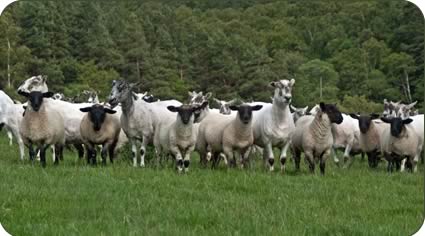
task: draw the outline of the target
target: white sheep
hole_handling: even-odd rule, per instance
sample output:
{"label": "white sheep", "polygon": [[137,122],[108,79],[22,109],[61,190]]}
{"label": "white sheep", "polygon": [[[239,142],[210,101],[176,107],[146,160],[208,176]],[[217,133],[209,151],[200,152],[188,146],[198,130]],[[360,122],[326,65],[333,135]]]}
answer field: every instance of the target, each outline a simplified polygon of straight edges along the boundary
{"label": "white sheep", "polygon": [[140,164],[141,168],[145,166],[145,161],[144,159],[147,145],[153,142],[155,128],[163,119],[170,119],[173,115],[166,107],[170,105],[179,106],[182,104],[176,100],[148,103],[143,100],[135,99],[133,95],[133,89],[136,84],[130,84],[123,80],[119,81],[113,81],[113,84],[109,98],[109,104],[114,107],[121,103],[122,114],[120,119],[122,128],[127,136],[132,147],[133,162],[133,166],[137,166],[137,146],[138,142],[141,142],[140,152],[141,156]]}
{"label": "white sheep", "polygon": [[295,126],[289,107],[292,97],[292,89],[295,83],[294,79],[289,80],[282,80],[270,83],[271,86],[275,88],[273,102],[271,105],[265,105],[259,112],[254,113],[253,120],[254,140],[254,144],[264,148],[263,155],[264,161],[268,160],[270,172],[274,170],[274,158],[273,147],[277,147],[281,149],[280,156],[281,170],[284,172],[287,153],[287,150],[290,144],[290,139],[291,133],[295,130]]}
{"label": "white sheep", "polygon": [[381,142],[384,129],[389,129],[389,125],[380,120],[376,120],[379,118],[379,115],[373,113],[369,115],[359,115],[352,113],[349,115],[354,119],[358,120],[358,125],[360,132],[359,140],[359,144],[361,151],[367,154],[369,167],[374,168],[378,167],[379,159],[379,154],[381,150]]}
{"label": "white sheep", "polygon": [[50,92],[43,93],[38,91],[29,93],[22,92],[18,93],[28,99],[28,105],[21,123],[20,129],[20,133],[24,143],[28,146],[30,159],[34,160],[35,155],[34,144],[40,151],[40,161],[42,166],[46,167],[45,153],[47,148],[51,145],[55,145],[55,149],[56,153],[55,158],[55,164],[58,164],[59,160],[62,155],[63,147],[65,143],[65,127],[62,115],[56,110],[52,109],[48,106],[49,100],[45,99],[54,95]]}
{"label": "white sheep", "polygon": [[229,108],[238,112],[234,115],[211,114],[204,119],[200,123],[197,143],[196,147],[201,157],[201,162],[204,166],[206,165],[207,151],[211,151],[213,154],[213,167],[217,166],[219,160],[218,156],[222,151],[227,158],[232,160],[235,165],[236,161],[232,152],[238,150],[241,155],[241,165],[243,168],[244,159],[249,148],[253,143],[252,116],[253,111],[261,110],[262,105],[252,106],[245,104],[238,106],[233,105]]}
{"label": "white sheep", "polygon": [[320,103],[320,111],[314,116],[302,116],[297,122],[295,130],[292,135],[292,147],[294,155],[295,165],[296,169],[299,170],[301,152],[304,152],[305,157],[309,164],[309,168],[311,172],[314,172],[315,166],[315,161],[320,161],[320,168],[321,174],[325,174],[325,167],[326,159],[330,154],[333,143],[333,140],[331,128],[332,123],[340,124],[343,120],[343,117],[335,105]]}
{"label": "white sheep", "polygon": [[121,130],[119,118],[117,116],[111,115],[116,113],[116,111],[103,106],[103,105],[96,104],[89,107],[81,108],[80,110],[87,113],[83,118],[80,125],[80,132],[87,150],[88,151],[87,158],[88,163],[96,164],[96,152],[95,145],[102,145],[101,155],[103,164],[106,164],[106,157],[109,153],[110,162],[112,163],[114,158],[114,151],[118,141],[119,135]]}
{"label": "white sheep", "polygon": [[[415,129],[412,125],[410,125],[413,121],[411,118],[403,119],[399,117],[392,118],[382,117],[381,120],[385,122],[390,124],[390,128],[385,129],[382,136],[381,151],[384,156],[388,162],[388,172],[392,171],[395,164],[404,159],[407,158],[408,163],[411,168],[409,168],[415,172],[417,171],[417,163],[419,159],[420,154],[422,150],[423,140],[418,134]],[[401,171],[405,170],[404,169],[404,162],[401,166]]]}
{"label": "white sheep", "polygon": [[167,109],[178,114],[177,115],[173,122],[163,121],[156,126],[154,141],[158,164],[159,164],[161,155],[173,155],[176,162],[177,169],[180,173],[184,169],[185,173],[189,170],[190,158],[195,147],[197,135],[197,129],[194,123],[195,119],[194,112],[197,110],[202,109],[209,103],[204,103],[202,106],[182,105],[178,107],[174,106],[168,106]]}
{"label": "white sheep", "polygon": [[307,106],[303,108],[297,108],[292,105],[290,105],[290,109],[292,110],[291,114],[293,118],[295,124],[297,120],[301,117],[307,114],[308,108],[308,106]]}

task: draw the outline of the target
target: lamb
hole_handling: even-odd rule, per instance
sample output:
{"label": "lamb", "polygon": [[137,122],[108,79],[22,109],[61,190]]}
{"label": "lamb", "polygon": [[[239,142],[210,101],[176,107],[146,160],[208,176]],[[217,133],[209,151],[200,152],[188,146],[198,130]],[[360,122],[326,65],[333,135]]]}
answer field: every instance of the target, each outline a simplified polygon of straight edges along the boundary
{"label": "lamb", "polygon": [[308,162],[310,171],[314,174],[315,165],[315,161],[320,160],[320,168],[321,174],[325,174],[325,169],[326,159],[330,154],[333,143],[333,139],[332,135],[331,126],[333,123],[340,124],[343,120],[343,116],[336,106],[332,104],[325,104],[321,102],[320,105],[320,111],[314,116],[302,116],[297,122],[295,130],[292,135],[292,147],[294,155],[295,165],[296,170],[299,170],[299,167],[301,154],[302,150]]}
{"label": "lamb", "polygon": [[87,113],[83,118],[80,125],[80,132],[87,150],[87,160],[89,164],[96,165],[96,149],[95,145],[102,145],[101,155],[103,164],[106,165],[106,160],[107,152],[109,152],[110,163],[113,163],[115,147],[118,141],[119,135],[121,130],[119,118],[116,116],[110,115],[116,113],[116,111],[103,106],[103,105],[96,104],[89,107],[81,108],[80,111]]}
{"label": "lamb", "polygon": [[252,113],[261,109],[262,105],[252,106],[245,104],[238,106],[233,105],[229,108],[237,112],[236,116],[232,115],[212,114],[208,116],[200,123],[197,143],[196,146],[201,158],[201,162],[205,167],[206,163],[206,159],[207,149],[210,148],[213,154],[213,167],[217,166],[219,160],[217,155],[222,152],[226,155],[227,158],[232,160],[235,165],[237,160],[234,158],[233,151],[239,151],[241,155],[241,166],[242,168],[245,161],[246,153],[252,145],[254,141],[252,126]]}
{"label": "lamb", "polygon": [[[385,158],[388,162],[388,166],[387,168],[388,172],[392,172],[395,164],[404,159],[407,158],[407,162],[408,166],[411,171],[416,172],[417,170],[417,164],[420,154],[422,150],[423,139],[418,135],[413,126],[408,124],[413,122],[412,118],[403,119],[399,117],[393,118],[382,117],[381,120],[385,122],[390,124],[390,129],[385,129],[382,136],[383,136],[381,147],[381,151]],[[401,171],[405,170],[404,169],[404,163],[401,167]]]}
{"label": "lamb", "polygon": [[226,115],[230,115],[232,112],[232,110],[230,108],[231,105],[235,104],[236,100],[234,99],[228,102],[214,98],[214,100],[219,106],[219,112],[222,114]]}
{"label": "lamb", "polygon": [[49,100],[43,98],[49,98],[53,96],[53,92],[48,92],[44,93],[38,91],[30,93],[19,92],[19,94],[29,99],[27,108],[20,127],[20,133],[24,143],[29,149],[29,155],[31,160],[33,161],[36,153],[33,148],[33,145],[36,145],[37,149],[40,150],[40,160],[42,167],[46,167],[45,151],[51,145],[55,145],[55,164],[59,164],[59,159],[62,155],[63,147],[65,143],[65,129],[64,120],[61,114],[57,111],[48,106]]}
{"label": "lamb", "polygon": [[307,106],[303,108],[297,108],[291,105],[290,104],[290,108],[292,111],[291,115],[292,115],[294,122],[295,124],[297,120],[301,117],[307,114],[308,106]]}
{"label": "lamb", "polygon": [[358,120],[358,124],[360,131],[359,141],[360,149],[367,154],[369,167],[374,168],[378,167],[379,159],[379,154],[381,150],[381,142],[384,129],[389,129],[389,124],[385,123],[380,120],[375,120],[379,118],[379,115],[373,113],[369,115],[358,115],[350,112],[350,116],[354,119]]}
{"label": "lamb", "polygon": [[114,107],[121,103],[122,107],[122,114],[120,120],[122,128],[131,143],[133,158],[133,166],[137,167],[137,141],[141,142],[140,152],[141,156],[140,164],[141,168],[145,166],[145,161],[144,159],[147,145],[153,142],[155,127],[164,119],[170,119],[173,115],[166,107],[170,105],[181,106],[180,102],[174,100],[148,103],[143,100],[135,99],[133,95],[133,90],[136,84],[131,84],[123,80],[113,81],[111,92],[109,98],[109,104]]}
{"label": "lamb", "polygon": [[279,147],[281,150],[280,156],[281,170],[284,172],[288,146],[289,148],[291,134],[295,129],[295,125],[289,109],[289,105],[292,98],[292,89],[295,83],[294,79],[289,80],[282,80],[270,83],[271,86],[275,88],[273,102],[271,105],[265,106],[258,112],[254,114],[253,120],[254,140],[254,144],[263,148],[264,148],[263,155],[264,161],[268,160],[269,168],[270,172],[274,170],[274,158],[273,147]]}
{"label": "lamb", "polygon": [[197,135],[197,129],[194,124],[195,118],[193,113],[197,110],[202,109],[209,104],[207,102],[202,104],[202,106],[182,105],[178,107],[174,106],[168,106],[167,108],[169,111],[177,113],[175,120],[171,123],[166,121],[161,122],[157,127],[155,132],[154,143],[158,164],[160,160],[160,156],[165,154],[166,155],[170,154],[175,157],[177,170],[182,173],[183,168],[186,173],[189,170],[190,158],[195,147]]}

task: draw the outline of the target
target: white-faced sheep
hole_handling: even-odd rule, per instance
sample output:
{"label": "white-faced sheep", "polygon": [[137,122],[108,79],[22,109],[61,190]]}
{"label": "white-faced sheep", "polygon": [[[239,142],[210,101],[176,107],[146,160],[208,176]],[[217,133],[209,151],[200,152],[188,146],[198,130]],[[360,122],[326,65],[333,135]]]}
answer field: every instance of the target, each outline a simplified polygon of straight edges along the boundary
{"label": "white-faced sheep", "polygon": [[[381,120],[385,122],[390,124],[390,129],[385,129],[383,133],[383,137],[381,145],[381,151],[388,162],[388,170],[390,173],[393,169],[395,164],[399,165],[401,160],[407,158],[408,168],[416,172],[417,168],[417,163],[419,159],[419,156],[422,150],[423,139],[418,135],[413,126],[409,125],[413,120],[409,118],[403,120],[399,117],[393,118],[382,117]],[[402,171],[404,170],[404,164],[400,166]]]}
{"label": "white-faced sheep", "polygon": [[140,166],[145,167],[145,161],[144,159],[146,151],[146,147],[149,143],[153,143],[155,128],[162,120],[171,118],[174,114],[167,110],[168,105],[181,106],[180,102],[174,100],[148,103],[143,100],[140,100],[134,97],[133,90],[135,84],[131,84],[123,80],[113,81],[113,84],[109,98],[109,104],[114,107],[121,103],[122,110],[122,114],[120,119],[122,128],[127,136],[132,147],[133,161],[133,166],[137,166],[137,141],[141,142],[140,154],[141,154]]}
{"label": "white-faced sheep", "polygon": [[264,148],[263,155],[263,159],[268,162],[270,171],[274,171],[274,158],[273,147],[277,147],[280,148],[280,156],[281,170],[284,172],[287,153],[287,150],[290,144],[290,138],[291,134],[295,129],[295,125],[292,116],[290,112],[289,105],[292,99],[292,89],[295,83],[294,79],[289,80],[282,80],[270,83],[271,86],[275,88],[272,105],[266,106],[258,112],[254,113],[253,120],[254,140],[254,144]]}
{"label": "white-faced sheep", "polygon": [[[206,163],[207,148],[210,148],[213,154],[213,168],[217,165],[219,160],[218,156],[222,151],[228,159],[233,159],[233,163],[236,164],[236,159],[234,159],[233,151],[239,151],[241,158],[244,158],[245,154],[252,145],[254,140],[253,138],[252,119],[253,111],[257,111],[261,109],[262,105],[252,106],[243,104],[239,106],[231,105],[230,109],[238,111],[236,115],[232,115],[212,114],[206,117],[201,123],[199,127],[198,139],[196,145],[201,157],[201,162],[205,167]],[[243,164],[244,160],[240,163]]]}
{"label": "white-faced sheep", "polygon": [[116,111],[103,106],[98,104],[89,107],[81,108],[80,110],[87,113],[83,118],[80,125],[80,132],[87,150],[87,161],[92,164],[96,164],[96,145],[102,145],[101,155],[103,164],[106,164],[106,158],[109,152],[110,161],[112,164],[114,157],[114,153],[115,147],[117,143],[121,128],[119,118],[113,115]]}
{"label": "white-faced sheep", "polygon": [[295,166],[298,171],[299,169],[301,153],[304,152],[305,157],[309,164],[309,168],[311,172],[314,172],[316,159],[320,161],[320,168],[321,174],[325,174],[325,167],[326,159],[330,154],[333,143],[333,139],[332,135],[331,126],[334,123],[339,124],[343,121],[343,117],[336,106],[332,104],[328,104],[320,103],[320,111],[314,116],[302,116],[297,122],[295,130],[292,135],[292,146],[294,153]]}
{"label": "white-faced sheep", "polygon": [[235,104],[236,100],[234,99],[230,101],[227,102],[223,100],[221,100],[214,98],[214,100],[219,106],[219,112],[222,114],[226,115],[230,115],[232,113],[232,109],[231,111],[230,106]]}
{"label": "white-faced sheep", "polygon": [[202,106],[184,105],[178,107],[174,106],[168,106],[167,109],[178,114],[172,123],[165,121],[161,122],[156,128],[155,133],[154,143],[157,156],[157,160],[159,165],[161,155],[172,155],[176,161],[178,171],[180,172],[184,169],[186,173],[189,169],[189,167],[191,154],[195,147],[197,135],[197,129],[194,124],[195,119],[194,112],[197,110],[202,109],[209,104],[206,101]]}
{"label": "white-faced sheep", "polygon": [[301,117],[307,114],[308,110],[308,106],[307,106],[303,108],[297,108],[292,105],[290,105],[290,108],[292,112],[291,114],[293,118],[295,124],[297,120]]}
{"label": "white-faced sheep", "polygon": [[63,147],[65,143],[65,130],[64,121],[62,115],[57,111],[48,106],[49,100],[45,99],[50,97],[54,94],[50,92],[43,93],[38,91],[29,93],[22,92],[18,93],[28,99],[28,105],[21,123],[20,129],[20,133],[24,143],[28,146],[30,159],[33,161],[36,153],[32,145],[36,145],[37,149],[40,150],[40,161],[42,166],[46,167],[45,152],[49,145],[55,145],[55,164],[58,164],[59,159],[62,155]]}
{"label": "white-faced sheep", "polygon": [[389,125],[380,120],[376,120],[379,118],[379,115],[373,113],[369,115],[358,115],[351,112],[350,116],[358,121],[358,126],[360,130],[359,143],[361,151],[367,154],[369,167],[374,168],[378,167],[379,159],[379,154],[381,150],[381,142],[384,129],[389,129]]}

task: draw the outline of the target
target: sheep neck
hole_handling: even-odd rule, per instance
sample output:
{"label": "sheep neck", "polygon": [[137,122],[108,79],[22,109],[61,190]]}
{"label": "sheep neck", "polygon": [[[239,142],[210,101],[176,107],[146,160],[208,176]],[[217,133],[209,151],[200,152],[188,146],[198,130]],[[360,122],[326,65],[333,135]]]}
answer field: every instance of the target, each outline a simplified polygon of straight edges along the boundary
{"label": "sheep neck", "polygon": [[132,114],[134,110],[134,101],[131,92],[129,92],[127,97],[122,103],[121,101],[122,107],[122,111],[124,115],[128,117],[128,116]]}
{"label": "sheep neck", "polygon": [[272,105],[272,119],[278,124],[286,124],[289,119],[293,120],[290,112],[289,107],[287,103],[280,103],[275,101],[275,99],[274,98]]}
{"label": "sheep neck", "polygon": [[186,138],[191,137],[193,132],[192,133],[193,127],[193,120],[192,120],[187,124],[183,124],[183,123],[180,118],[178,114],[177,116],[177,119],[175,123],[175,127],[176,135],[181,138]]}
{"label": "sheep neck", "polygon": [[324,141],[328,139],[325,139],[331,135],[332,135],[331,130],[331,123],[326,113],[319,111],[314,118],[313,122],[311,123],[310,128],[313,134],[317,141]]}
{"label": "sheep neck", "polygon": [[235,132],[235,136],[241,140],[252,135],[252,122],[251,120],[248,124],[244,124],[239,118],[239,112],[236,117],[233,121],[233,124],[232,124],[234,128],[237,132]]}

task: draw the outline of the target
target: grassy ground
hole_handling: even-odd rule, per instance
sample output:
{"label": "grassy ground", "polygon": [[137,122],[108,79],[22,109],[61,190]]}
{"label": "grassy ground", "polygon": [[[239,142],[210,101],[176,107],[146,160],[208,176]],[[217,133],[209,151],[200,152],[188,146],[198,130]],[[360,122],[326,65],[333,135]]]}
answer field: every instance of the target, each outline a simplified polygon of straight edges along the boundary
{"label": "grassy ground", "polygon": [[357,160],[349,170],[339,169],[329,161],[326,176],[308,174],[303,160],[302,173],[293,173],[293,162],[288,162],[288,173],[283,176],[279,172],[271,173],[264,171],[258,162],[252,170],[225,169],[213,170],[199,168],[195,159],[189,174],[180,176],[171,168],[156,169],[149,167],[144,169],[131,167],[129,162],[122,159],[112,165],[108,163],[107,167],[87,167],[84,161],[76,161],[75,154],[67,153],[65,161],[54,167],[50,157],[45,170],[37,163],[33,166],[28,160],[23,163],[19,160],[17,146],[9,147],[5,135],[0,133],[0,222],[11,235],[200,235],[395,235],[410,235],[418,230],[423,218],[424,200],[423,165],[417,174],[403,173],[387,174],[382,162],[378,170],[371,170],[366,167],[368,163]]}

